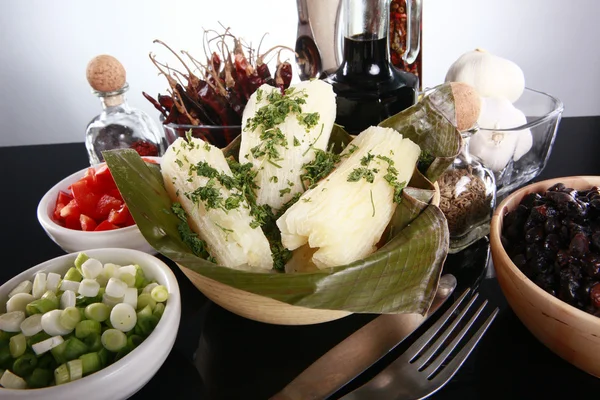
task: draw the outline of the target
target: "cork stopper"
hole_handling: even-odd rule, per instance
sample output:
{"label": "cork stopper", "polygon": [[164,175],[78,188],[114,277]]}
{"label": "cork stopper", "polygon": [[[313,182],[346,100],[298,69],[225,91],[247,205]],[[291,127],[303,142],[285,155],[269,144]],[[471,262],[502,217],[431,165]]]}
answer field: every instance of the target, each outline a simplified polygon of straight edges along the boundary
{"label": "cork stopper", "polygon": [[481,111],[481,100],[476,90],[471,86],[465,83],[459,82],[450,83],[452,91],[454,97],[456,117],[456,124],[457,128],[460,132],[465,131],[474,127]]}
{"label": "cork stopper", "polygon": [[119,90],[125,85],[126,79],[126,72],[122,64],[115,58],[109,55],[100,55],[93,58],[87,65],[86,74],[87,79],[91,87],[97,91],[102,92],[113,92]]}

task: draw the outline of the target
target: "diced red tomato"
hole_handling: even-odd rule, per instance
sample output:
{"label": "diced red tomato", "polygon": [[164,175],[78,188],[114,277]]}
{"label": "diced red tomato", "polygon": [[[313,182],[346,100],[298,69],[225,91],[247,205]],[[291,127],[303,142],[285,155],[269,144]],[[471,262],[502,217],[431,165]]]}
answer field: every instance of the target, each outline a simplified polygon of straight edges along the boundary
{"label": "diced red tomato", "polygon": [[84,214],[80,214],[80,220],[81,230],[86,231],[94,231],[98,225],[95,220],[91,218]]}
{"label": "diced red tomato", "polygon": [[69,193],[62,191],[58,194],[54,210],[54,217],[57,223],[71,229],[87,231],[99,231],[116,229],[136,224],[133,219],[115,183],[109,168],[105,164],[96,169],[89,167],[82,178],[69,186]]}
{"label": "diced red tomato", "polygon": [[113,197],[121,201],[124,201],[121,194],[118,189],[114,189],[109,191],[106,193]]}
{"label": "diced red tomato", "polygon": [[54,211],[54,217],[56,220],[60,220],[60,213],[62,209],[63,208],[74,198],[64,191],[60,191],[57,197],[57,199]]}
{"label": "diced red tomato", "polygon": [[61,209],[60,213],[60,217],[64,218],[73,217],[78,220],[80,215],[81,215],[81,211],[75,199],[73,199],[66,205]]}
{"label": "diced red tomato", "polygon": [[101,195],[93,192],[87,180],[83,179],[71,185],[73,196],[80,208],[83,213],[95,219],[98,218],[96,211],[97,205]]}
{"label": "diced red tomato", "polygon": [[105,220],[96,226],[95,231],[104,231],[109,230],[118,229],[119,227],[113,224],[107,220]]}
{"label": "diced red tomato", "polygon": [[145,157],[142,157],[142,159],[146,162],[154,164],[158,164],[158,162],[156,160]]}
{"label": "diced red tomato", "polygon": [[96,184],[95,191],[103,193],[109,193],[114,190],[118,190],[116,184],[108,167],[105,163],[96,171]]}
{"label": "diced red tomato", "polygon": [[105,219],[110,215],[111,210],[118,209],[123,205],[123,202],[105,193],[97,202],[96,211],[96,215],[101,219]]}
{"label": "diced red tomato", "polygon": [[116,225],[126,225],[131,218],[130,213],[126,204],[124,204],[118,209],[112,209],[109,214],[107,220],[112,223]]}

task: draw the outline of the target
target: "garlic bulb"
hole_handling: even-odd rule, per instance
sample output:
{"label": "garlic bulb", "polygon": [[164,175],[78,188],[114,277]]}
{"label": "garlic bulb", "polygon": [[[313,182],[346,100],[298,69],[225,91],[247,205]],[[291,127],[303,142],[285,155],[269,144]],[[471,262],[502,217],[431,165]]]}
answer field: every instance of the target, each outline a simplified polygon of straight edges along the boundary
{"label": "garlic bulb", "polygon": [[504,97],[514,103],[523,93],[525,84],[524,75],[520,67],[513,62],[479,49],[476,50],[468,52],[459,57],[451,66],[448,71],[445,80],[447,82],[464,82],[469,84],[475,88],[481,96],[488,97]]}
{"label": "garlic bulb", "polygon": [[516,161],[530,150],[532,143],[532,137],[529,129],[514,131],[496,131],[496,129],[509,129],[521,126],[527,123],[525,115],[518,109],[514,107],[510,101],[504,98],[484,98],[482,100],[482,107],[478,122],[480,129],[470,140],[470,153],[480,159],[483,164],[494,172],[498,172],[505,168],[512,158]]}

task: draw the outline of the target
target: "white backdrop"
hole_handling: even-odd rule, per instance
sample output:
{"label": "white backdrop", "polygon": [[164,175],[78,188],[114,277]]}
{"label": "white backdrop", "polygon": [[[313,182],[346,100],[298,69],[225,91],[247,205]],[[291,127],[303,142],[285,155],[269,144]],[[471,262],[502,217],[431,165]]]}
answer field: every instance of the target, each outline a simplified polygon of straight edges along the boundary
{"label": "white backdrop", "polygon": [[[101,110],[98,99],[91,94],[85,76],[86,63],[97,54],[111,53],[124,64],[128,74],[130,104],[147,112],[157,120],[159,114],[140,94],[145,91],[153,95],[166,90],[166,83],[148,59],[148,53],[153,50],[162,59],[168,59],[166,51],[151,41],[157,37],[178,49],[186,49],[196,55],[202,55],[202,28],[219,29],[218,20],[256,45],[265,31],[270,33],[263,46],[278,44],[295,45],[297,15],[295,0],[145,0],[107,0],[99,1],[67,0],[1,0],[0,9],[0,146],[71,142],[83,142],[86,124]],[[479,47],[513,60],[524,69],[528,87],[548,92],[564,100],[566,116],[600,115],[600,54],[596,45],[600,37],[600,24],[597,20],[600,4],[598,0],[502,0],[424,0],[423,74],[425,86],[441,83],[449,66],[462,52]]]}

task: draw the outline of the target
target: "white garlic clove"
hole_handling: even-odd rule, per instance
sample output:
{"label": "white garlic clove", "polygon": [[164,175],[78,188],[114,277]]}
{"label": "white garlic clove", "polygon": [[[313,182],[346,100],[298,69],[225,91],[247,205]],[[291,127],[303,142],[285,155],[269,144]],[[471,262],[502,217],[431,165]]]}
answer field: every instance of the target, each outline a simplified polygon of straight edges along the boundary
{"label": "white garlic clove", "polygon": [[447,82],[464,82],[474,87],[480,95],[487,97],[506,97],[509,101],[514,102],[522,95],[525,85],[524,73],[516,63],[501,57],[492,54],[483,50],[477,49],[463,54],[452,64],[447,73],[445,80]]}

